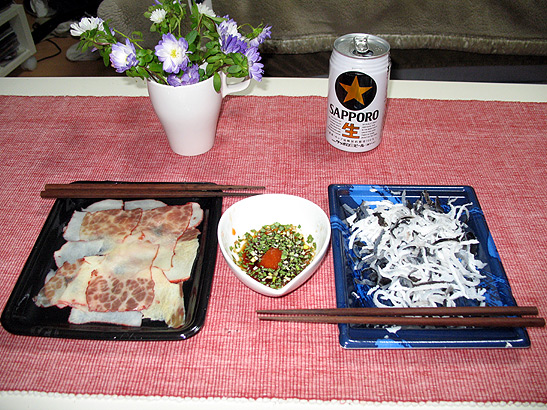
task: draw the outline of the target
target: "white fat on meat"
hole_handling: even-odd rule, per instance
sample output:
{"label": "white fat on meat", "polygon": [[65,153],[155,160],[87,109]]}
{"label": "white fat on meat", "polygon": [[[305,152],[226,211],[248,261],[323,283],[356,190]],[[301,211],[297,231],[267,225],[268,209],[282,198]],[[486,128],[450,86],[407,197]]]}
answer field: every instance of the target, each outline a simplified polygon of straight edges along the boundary
{"label": "white fat on meat", "polygon": [[184,324],[185,314],[184,299],[182,291],[182,285],[170,282],[166,277],[161,269],[156,268],[152,268],[152,276],[154,283],[154,299],[150,306],[142,312],[144,318],[156,321],[164,321],[169,327],[176,328],[180,327]]}
{"label": "white fat on meat", "polygon": [[145,210],[153,209],[168,206],[164,202],[156,200],[150,199],[146,199],[148,200],[139,200],[129,201],[125,202],[124,207],[124,209],[128,210],[137,209],[137,208]]}
{"label": "white fat on meat", "polygon": [[191,217],[189,223],[188,228],[196,228],[202,222],[204,214],[203,210],[198,203],[197,203],[191,202],[193,203],[190,203],[192,208]]}
{"label": "white fat on meat", "polygon": [[86,212],[79,211],[75,211],[72,216],[69,222],[64,230],[63,237],[66,241],[80,241],[80,229],[82,225],[83,220],[86,214]]}
{"label": "white fat on meat", "polygon": [[105,210],[116,209],[123,209],[124,205],[124,204],[123,200],[105,199],[107,200],[102,200],[94,203],[81,211],[88,212],[93,212]]}
{"label": "white fat on meat", "polygon": [[138,311],[116,312],[91,312],[82,308],[72,308],[68,319],[69,323],[73,324],[102,323],[132,327],[140,327],[142,324],[142,313]]}
{"label": "white fat on meat", "polygon": [[81,260],[81,263],[78,271],[74,277],[67,284],[65,289],[56,302],[55,305],[61,308],[69,306],[74,307],[87,307],[86,291],[92,276],[96,270],[98,266],[100,266],[104,259],[104,256],[90,256]]}
{"label": "white fat on meat", "polygon": [[54,252],[54,259],[57,267],[61,267],[66,262],[72,263],[87,256],[100,255],[108,251],[112,246],[107,245],[103,240],[94,240],[92,241],[68,241],[58,250]]}
{"label": "white fat on meat", "polygon": [[190,278],[192,270],[199,246],[199,242],[198,237],[200,233],[198,229],[193,228],[187,230],[184,234],[179,237],[176,244],[173,257],[172,258],[171,269],[165,271],[165,274],[169,281],[176,283],[179,282],[184,281]]}

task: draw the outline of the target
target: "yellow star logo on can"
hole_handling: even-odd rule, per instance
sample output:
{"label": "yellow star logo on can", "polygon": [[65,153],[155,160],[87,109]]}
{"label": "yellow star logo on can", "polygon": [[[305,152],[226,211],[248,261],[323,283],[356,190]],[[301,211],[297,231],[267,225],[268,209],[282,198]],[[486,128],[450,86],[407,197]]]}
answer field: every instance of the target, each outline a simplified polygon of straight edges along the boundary
{"label": "yellow star logo on can", "polygon": [[372,103],[376,95],[377,87],[375,82],[371,77],[366,74],[354,71],[351,71],[340,74],[336,80],[335,89],[338,100],[346,109],[357,111],[362,110]]}
{"label": "yellow star logo on can", "polygon": [[360,87],[357,76],[355,76],[353,81],[351,85],[348,85],[340,83],[341,86],[347,91],[347,95],[344,99],[344,103],[351,100],[354,99],[364,105],[363,94],[369,90],[373,87]]}

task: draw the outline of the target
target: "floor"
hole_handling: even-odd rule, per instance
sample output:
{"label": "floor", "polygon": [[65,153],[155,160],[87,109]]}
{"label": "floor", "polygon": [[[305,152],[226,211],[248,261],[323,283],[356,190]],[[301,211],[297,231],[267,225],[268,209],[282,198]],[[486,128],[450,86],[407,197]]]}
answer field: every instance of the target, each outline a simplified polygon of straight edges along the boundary
{"label": "floor", "polygon": [[[49,34],[36,44],[35,44],[37,51],[34,56],[37,61],[36,68],[32,70],[26,70],[21,67],[16,68],[7,77],[48,77],[65,76],[69,77],[106,76],[111,76],[122,75],[117,73],[110,67],[106,67],[101,59],[90,61],[69,61],[66,56],[67,51],[72,45],[77,44],[79,40],[69,35],[67,23],[65,32]],[[48,21],[48,18],[37,19],[27,13],[27,17],[31,33],[35,30],[37,25]],[[14,3],[24,3],[20,0]]]}
{"label": "floor", "polygon": [[69,47],[78,42],[77,40],[70,37],[64,38],[57,38],[53,37],[45,40],[36,45],[37,51],[35,55],[37,62],[36,68],[31,71],[22,69],[20,66],[10,73],[7,77],[50,77],[57,76],[68,77],[109,76],[119,75],[110,67],[105,67],[102,59],[91,61],[69,61],[66,57],[66,53]]}

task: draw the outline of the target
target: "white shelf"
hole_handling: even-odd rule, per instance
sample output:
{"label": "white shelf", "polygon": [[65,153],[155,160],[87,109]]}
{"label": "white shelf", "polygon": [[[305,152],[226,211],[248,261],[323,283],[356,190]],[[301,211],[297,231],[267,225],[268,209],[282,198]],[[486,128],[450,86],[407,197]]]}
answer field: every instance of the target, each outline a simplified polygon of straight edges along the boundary
{"label": "white shelf", "polygon": [[19,47],[17,57],[8,61],[0,62],[0,77],[4,77],[36,53],[36,49],[33,40],[23,6],[19,4],[14,4],[0,13],[0,27],[8,21],[17,37],[19,43]]}

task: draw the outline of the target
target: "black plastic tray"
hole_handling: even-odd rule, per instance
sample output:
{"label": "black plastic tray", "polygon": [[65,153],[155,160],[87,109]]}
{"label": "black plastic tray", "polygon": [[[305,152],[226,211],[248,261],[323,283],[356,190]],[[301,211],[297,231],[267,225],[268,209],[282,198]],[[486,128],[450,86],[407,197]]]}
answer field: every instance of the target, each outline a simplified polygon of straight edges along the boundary
{"label": "black plastic tray", "polygon": [[73,325],[68,322],[70,308],[61,309],[56,307],[42,308],[36,306],[33,300],[42,287],[46,276],[52,269],[56,269],[53,255],[65,242],[62,236],[64,228],[74,212],[103,199],[57,199],[54,204],[11,294],[1,317],[1,324],[8,332],[19,335],[81,339],[126,340],[179,340],[188,338],[196,334],[204,325],[216,261],[218,242],[216,232],[222,209],[222,197],[196,197],[179,198],[140,198],[144,199],[157,199],[169,205],[177,205],[193,202],[199,203],[204,212],[204,218],[199,227],[201,234],[199,238],[200,246],[190,279],[184,282],[183,289],[186,313],[185,323],[179,328],[170,328],[163,322],[144,319],[141,327],[130,327],[97,323]]}

